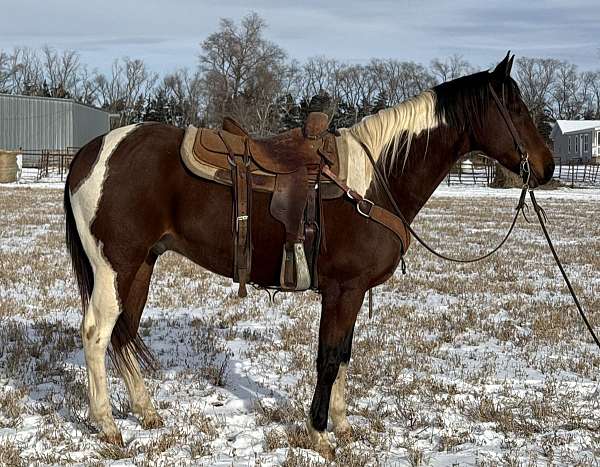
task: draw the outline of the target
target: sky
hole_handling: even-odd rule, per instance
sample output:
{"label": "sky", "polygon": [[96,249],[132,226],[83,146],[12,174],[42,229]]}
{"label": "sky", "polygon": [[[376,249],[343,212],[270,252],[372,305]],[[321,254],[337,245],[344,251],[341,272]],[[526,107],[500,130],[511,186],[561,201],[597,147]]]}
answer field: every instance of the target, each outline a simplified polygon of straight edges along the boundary
{"label": "sky", "polygon": [[106,72],[116,57],[143,58],[153,70],[162,73],[185,67],[197,67],[201,41],[218,29],[220,17],[237,20],[253,10],[268,22],[265,37],[282,47],[290,57],[302,61],[310,57],[322,55],[351,63],[366,63],[373,57],[416,61],[427,65],[434,58],[459,54],[476,66],[485,68],[499,61],[509,49],[519,56],[560,58],[575,63],[581,70],[600,69],[600,0],[510,0],[496,1],[474,0],[297,0],[289,2],[282,0],[256,0],[249,2],[238,0],[102,0],[94,3],[84,0],[0,0],[1,23],[0,32],[0,49],[11,49],[15,46],[41,47],[46,44],[59,49],[74,49],[80,52],[82,63]]}

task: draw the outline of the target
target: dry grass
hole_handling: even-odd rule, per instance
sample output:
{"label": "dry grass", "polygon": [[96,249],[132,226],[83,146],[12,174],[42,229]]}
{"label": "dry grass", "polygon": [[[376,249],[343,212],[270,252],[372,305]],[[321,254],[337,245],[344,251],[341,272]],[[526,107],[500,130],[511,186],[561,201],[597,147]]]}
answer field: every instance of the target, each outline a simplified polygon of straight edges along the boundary
{"label": "dry grass", "polygon": [[[255,292],[245,301],[238,300],[229,280],[208,273],[171,252],[160,258],[140,332],[160,360],[161,370],[147,380],[167,427],[145,433],[130,414],[122,382],[111,372],[111,395],[117,422],[124,430],[125,448],[115,448],[99,442],[87,417],[86,380],[78,328],[80,317],[74,283],[63,244],[60,190],[0,187],[0,449],[0,465],[56,464],[73,462],[106,463],[125,459],[138,465],[191,464],[209,465],[218,459],[247,464],[276,463],[291,466],[325,465],[323,460],[307,449],[308,437],[302,423],[314,389],[319,307],[317,294],[279,295],[272,306],[265,295]],[[338,465],[426,465],[455,454],[479,465],[593,465],[600,456],[600,359],[573,307],[535,225],[520,224],[515,237],[501,253],[489,261],[473,265],[451,265],[437,261],[415,245],[408,254],[409,275],[397,275],[375,290],[375,314],[371,320],[362,312],[358,320],[349,375],[349,416],[355,430],[352,440],[338,440]],[[552,235],[594,326],[600,329],[600,230],[598,201],[540,200],[550,213]],[[433,243],[453,254],[479,254],[501,237],[515,200],[504,198],[466,199],[434,198],[418,217],[417,227]]]}

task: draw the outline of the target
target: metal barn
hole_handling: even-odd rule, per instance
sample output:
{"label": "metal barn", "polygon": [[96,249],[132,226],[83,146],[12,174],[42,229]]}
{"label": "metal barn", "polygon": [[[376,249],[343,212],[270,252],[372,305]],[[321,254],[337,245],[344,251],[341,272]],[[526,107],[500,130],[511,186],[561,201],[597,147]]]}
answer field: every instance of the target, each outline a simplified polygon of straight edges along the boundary
{"label": "metal barn", "polygon": [[65,150],[69,148],[79,148],[95,137],[110,131],[110,113],[94,107],[78,103],[68,99],[49,98],[17,95],[0,94],[0,149],[11,150],[37,151],[42,150]]}

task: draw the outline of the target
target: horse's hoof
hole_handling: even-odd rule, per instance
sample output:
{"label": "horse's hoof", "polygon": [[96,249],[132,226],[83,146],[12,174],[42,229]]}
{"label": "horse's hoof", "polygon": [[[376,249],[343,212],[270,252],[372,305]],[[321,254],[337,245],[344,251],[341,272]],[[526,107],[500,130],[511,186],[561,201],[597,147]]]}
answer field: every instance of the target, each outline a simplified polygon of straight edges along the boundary
{"label": "horse's hoof", "polygon": [[352,440],[354,435],[353,430],[351,426],[348,422],[345,422],[336,427],[334,431],[337,439],[343,441],[348,441]]}
{"label": "horse's hoof", "polygon": [[328,461],[331,461],[335,460],[335,449],[331,443],[328,442],[324,443],[320,443],[313,446],[313,450],[321,456]]}
{"label": "horse's hoof", "polygon": [[164,427],[164,423],[161,417],[157,414],[146,415],[142,420],[141,423],[142,428],[146,430],[155,429]]}
{"label": "horse's hoof", "polygon": [[122,436],[120,432],[110,433],[104,433],[104,432],[99,435],[99,440],[111,444],[121,447],[124,447]]}
{"label": "horse's hoof", "polygon": [[333,445],[329,440],[327,432],[325,431],[322,432],[315,430],[310,422],[308,422],[307,427],[308,433],[313,446],[313,450],[319,454],[327,460],[331,461],[335,459],[335,449]]}

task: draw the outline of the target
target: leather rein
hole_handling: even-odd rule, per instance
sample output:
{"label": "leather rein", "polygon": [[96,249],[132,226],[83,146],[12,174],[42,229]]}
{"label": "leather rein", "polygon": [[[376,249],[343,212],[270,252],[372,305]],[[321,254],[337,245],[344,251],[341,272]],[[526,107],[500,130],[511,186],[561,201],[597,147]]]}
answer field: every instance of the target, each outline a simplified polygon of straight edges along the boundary
{"label": "leather rein", "polygon": [[[521,192],[512,222],[506,234],[500,243],[486,254],[473,258],[453,258],[438,252],[424,241],[413,229],[402,213],[391,191],[389,184],[377,164],[370,150],[362,141],[356,140],[361,146],[367,155],[376,176],[396,214],[376,205],[371,201],[365,198],[339,179],[327,166],[323,167],[322,172],[342,189],[350,199],[356,203],[357,210],[360,214],[385,226],[397,235],[401,243],[401,250],[402,272],[405,273],[404,253],[406,252],[402,239],[402,231],[399,227],[399,222],[423,247],[436,256],[445,260],[460,263],[473,263],[486,259],[498,251],[506,242],[512,233],[518,219],[519,213],[523,213],[524,218],[529,222],[525,212],[527,206],[525,201],[528,190],[535,211],[547,242],[580,315],[595,343],[600,350],[600,341],[596,335],[579,301],[555,249],[546,227],[547,218],[544,209],[538,204],[533,191],[530,186],[531,171],[529,157],[517,130],[503,101],[498,96],[492,85],[488,84],[490,92],[512,138],[520,158],[520,175],[523,181]],[[371,315],[371,290],[369,290],[369,306]]]}

